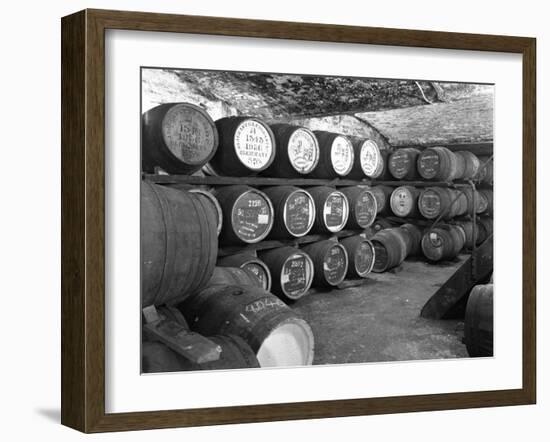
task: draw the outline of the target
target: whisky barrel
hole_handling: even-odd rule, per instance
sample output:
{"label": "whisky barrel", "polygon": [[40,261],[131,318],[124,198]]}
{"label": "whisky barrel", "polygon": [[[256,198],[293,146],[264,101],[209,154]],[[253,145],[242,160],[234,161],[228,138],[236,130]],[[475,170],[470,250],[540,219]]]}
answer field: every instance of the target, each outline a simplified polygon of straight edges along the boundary
{"label": "whisky barrel", "polygon": [[400,226],[400,228],[406,231],[407,235],[407,256],[411,256],[418,255],[421,250],[421,242],[423,234],[421,229],[417,226],[409,223],[405,223]]}
{"label": "whisky barrel", "polygon": [[417,158],[421,152],[415,148],[400,148],[389,155],[388,162],[388,168],[391,175],[398,180],[412,180],[418,178],[417,167]]}
{"label": "whisky barrel", "polygon": [[314,269],[313,285],[316,287],[329,287],[338,285],[343,281],[347,273],[348,267],[348,258],[346,250],[341,244],[333,240],[323,240],[303,246],[302,250],[309,255],[313,263]]}
{"label": "whisky barrel", "polygon": [[354,162],[354,150],[351,141],[343,135],[324,131],[313,131],[319,143],[320,154],[319,161],[316,168],[310,173],[309,177],[321,178],[325,179],[343,177],[347,175],[351,172]]}
{"label": "whisky barrel", "polygon": [[477,285],[470,292],[466,307],[464,326],[464,341],[466,345],[468,353],[472,357],[484,357],[493,356],[493,284]]}
{"label": "whisky barrel", "polygon": [[387,158],[387,154],[384,156],[375,141],[371,139],[364,139],[360,138],[352,140],[354,151],[354,161],[352,169],[348,176],[351,179],[362,179],[366,177],[373,179],[378,178],[383,174],[386,169],[385,160]]}
{"label": "whisky barrel", "polygon": [[418,199],[418,208],[422,216],[428,219],[435,219],[442,215],[444,219],[450,219],[465,214],[468,208],[468,202],[466,194],[462,191],[440,187],[429,187],[422,190]]}
{"label": "whisky barrel", "polygon": [[234,334],[243,339],[254,351],[261,367],[312,365],[314,353],[314,338],[310,326],[281,300],[273,294],[258,288],[247,286],[236,286],[219,285],[206,288],[186,300],[178,306],[193,330],[205,336]]}
{"label": "whisky barrel", "polygon": [[481,163],[479,159],[476,155],[469,151],[456,151],[455,154],[458,158],[462,158],[464,162],[464,170],[460,178],[466,180],[470,180],[475,178],[479,171]]}
{"label": "whisky barrel", "polygon": [[219,147],[209,164],[210,168],[218,175],[235,176],[244,176],[257,174],[271,165],[275,157],[276,151],[276,144],[274,135],[269,126],[256,117],[225,117],[215,122],[219,135]]}
{"label": "whisky barrel", "polygon": [[212,276],[207,285],[209,286],[222,284],[229,285],[240,285],[255,286],[261,288],[263,288],[259,279],[255,277],[252,273],[245,269],[236,267],[223,267],[215,267]]}
{"label": "whisky barrel", "polygon": [[432,261],[448,260],[457,256],[464,247],[466,239],[464,231],[459,227],[454,225],[442,224],[427,231],[422,238],[422,250],[426,258]]}
{"label": "whisky barrel", "polygon": [[390,197],[390,206],[393,213],[394,214],[399,217],[416,217],[418,214],[418,198],[420,194],[420,190],[412,186],[405,185],[394,189]]}
{"label": "whisky barrel", "polygon": [[227,256],[218,260],[217,265],[221,267],[237,267],[246,270],[254,276],[259,281],[260,285],[264,290],[269,291],[271,290],[272,278],[269,269],[265,263],[260,259],[251,254],[245,253],[238,254]]}
{"label": "whisky barrel", "polygon": [[245,185],[235,185],[220,187],[214,191],[214,195],[222,207],[223,217],[223,226],[220,235],[220,242],[224,244],[256,243],[264,239],[269,233],[273,224],[273,215],[274,211],[270,199],[261,191]]}
{"label": "whisky barrel", "polygon": [[349,214],[346,228],[351,229],[365,229],[371,225],[376,217],[377,213],[377,205],[375,196],[369,189],[363,186],[351,186],[340,188],[340,191],[347,197],[349,204]]}
{"label": "whisky barrel", "polygon": [[493,219],[490,217],[483,216],[483,217],[478,218],[478,223],[480,227],[480,229],[482,229],[484,233],[484,240],[488,238],[493,235]]}
{"label": "whisky barrel", "polygon": [[292,186],[274,186],[272,187],[264,188],[263,191],[271,201],[274,208],[274,222],[269,237],[275,239],[283,239],[301,237],[307,234],[313,226],[315,219],[315,204],[311,195],[305,190]]}
{"label": "whisky barrel", "polygon": [[373,244],[367,239],[359,235],[355,235],[341,239],[340,243],[346,250],[349,262],[346,277],[354,279],[357,278],[365,278],[371,271],[374,264],[375,253]]}
{"label": "whisky barrel", "polygon": [[375,196],[377,204],[377,215],[385,215],[390,213],[390,198],[394,188],[390,186],[382,185],[377,185],[369,188],[370,192]]}
{"label": "whisky barrel", "polygon": [[377,273],[384,272],[401,264],[406,259],[410,241],[409,235],[404,229],[398,228],[390,228],[381,230],[374,235],[371,240],[375,251],[375,259],[372,271]]}
{"label": "whisky barrel", "polygon": [[458,171],[458,161],[456,155],[451,151],[444,147],[433,147],[425,149],[418,157],[417,164],[418,172],[422,178],[429,180],[446,181],[451,181],[457,178]]}
{"label": "whisky barrel", "polygon": [[231,369],[240,368],[259,368],[259,364],[255,354],[247,343],[242,339],[234,335],[226,335],[228,336],[216,335],[208,338],[221,348],[220,358],[216,361],[199,364],[190,361],[172,350],[163,343],[152,341],[144,341],[142,344],[142,373],[156,373],[203,370]]}
{"label": "whisky barrel", "polygon": [[212,274],[215,264],[218,246],[216,223],[212,210],[195,194],[152,184],[144,181],[141,186],[141,244],[142,306],[157,305],[180,300],[205,286]]}
{"label": "whisky barrel", "polygon": [[318,141],[314,133],[307,128],[288,124],[272,124],[270,127],[274,135],[277,148],[277,153],[271,165],[262,172],[262,175],[283,178],[302,177],[312,172],[316,167],[318,163],[320,154]]}
{"label": "whisky barrel", "polygon": [[223,224],[223,212],[221,207],[218,201],[214,195],[211,192],[196,188],[194,189],[190,189],[189,192],[194,193],[199,199],[203,198],[206,206],[209,206],[214,213],[214,215],[217,221],[217,234],[220,235]]}
{"label": "whisky barrel", "polygon": [[341,191],[325,186],[315,186],[307,189],[314,201],[315,205],[315,211],[316,215],[313,230],[319,233],[334,233],[342,230],[348,221],[349,213],[349,203],[347,198]]}
{"label": "whisky barrel", "polygon": [[482,201],[480,205],[481,206],[480,208],[481,212],[480,213],[491,215],[493,214],[493,191],[488,189],[481,189],[479,192]]}
{"label": "whisky barrel", "polygon": [[169,173],[180,174],[190,174],[198,170],[211,159],[217,150],[219,138],[215,124],[208,114],[198,106],[188,103],[166,103],[149,110],[142,115],[142,171],[153,173],[158,166]]}
{"label": "whisky barrel", "polygon": [[479,225],[477,222],[474,230],[474,222],[465,220],[461,220],[454,223],[460,227],[461,227],[464,232],[465,238],[465,247],[472,248],[474,245],[474,237],[475,239],[475,244],[478,245],[484,241],[486,237],[486,232],[484,227]]}
{"label": "whisky barrel", "polygon": [[467,205],[466,214],[471,216],[472,213],[479,214],[484,212],[487,208],[487,200],[480,193],[480,192],[471,188],[464,188],[460,190],[466,196]]}
{"label": "whisky barrel", "polygon": [[262,259],[268,267],[273,279],[272,288],[272,292],[284,300],[294,301],[304,296],[310,288],[313,280],[313,263],[308,254],[298,249],[291,247],[282,247],[258,252]]}
{"label": "whisky barrel", "polygon": [[478,174],[477,179],[483,183],[493,185],[493,158],[486,156],[479,158],[481,165]]}

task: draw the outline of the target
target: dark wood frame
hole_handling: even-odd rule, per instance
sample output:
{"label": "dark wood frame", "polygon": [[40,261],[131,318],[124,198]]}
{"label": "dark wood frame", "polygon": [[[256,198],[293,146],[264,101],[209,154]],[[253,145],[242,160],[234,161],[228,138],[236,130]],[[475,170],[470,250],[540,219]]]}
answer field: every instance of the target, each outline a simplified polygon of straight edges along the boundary
{"label": "dark wood frame", "polygon": [[[62,423],[84,432],[95,432],[332,417],[527,404],[536,402],[536,128],[536,40],[532,38],[315,24],[99,10],[84,10],[62,19],[62,379]],[[105,183],[104,179],[105,133],[105,81],[105,29],[138,30],[336,42],[518,53],[523,55],[523,383],[521,389],[325,401],[214,408],[105,414],[104,250],[105,242]]]}

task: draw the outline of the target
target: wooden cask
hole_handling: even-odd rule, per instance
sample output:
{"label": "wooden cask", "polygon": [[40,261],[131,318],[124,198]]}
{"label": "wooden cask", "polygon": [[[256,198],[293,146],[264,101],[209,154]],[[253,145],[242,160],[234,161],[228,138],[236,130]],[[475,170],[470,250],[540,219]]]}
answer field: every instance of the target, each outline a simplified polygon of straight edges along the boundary
{"label": "wooden cask", "polygon": [[273,279],[272,288],[272,292],[279,297],[286,301],[294,301],[306,295],[312,284],[314,270],[312,261],[308,254],[298,249],[291,247],[281,247],[277,248],[258,252],[262,259],[268,267]]}
{"label": "wooden cask", "polygon": [[159,167],[169,173],[178,174],[190,174],[198,170],[211,159],[217,150],[219,141],[217,129],[212,119],[201,107],[188,103],[166,103],[151,109],[142,115],[142,171],[150,173],[155,172],[155,168]]}
{"label": "wooden cask", "polygon": [[389,155],[388,162],[388,168],[391,175],[398,180],[413,180],[418,178],[417,167],[417,158],[421,152],[415,148],[400,148]]}
{"label": "wooden cask", "polygon": [[457,158],[461,157],[464,162],[464,170],[460,178],[466,180],[472,180],[478,175],[481,164],[479,159],[476,155],[469,151],[456,151],[455,154]]}
{"label": "wooden cask", "polygon": [[302,177],[312,172],[316,167],[319,161],[320,152],[318,142],[314,133],[307,128],[288,124],[272,124],[270,127],[274,135],[277,148],[277,152],[273,162],[269,167],[261,173],[265,176],[283,178]]}
{"label": "wooden cask", "polygon": [[380,179],[387,169],[386,164],[387,152],[380,150],[376,142],[371,139],[365,139],[359,138],[352,141],[354,152],[354,163],[351,171],[348,175],[348,178],[353,179],[362,179],[366,177],[373,179]]}
{"label": "wooden cask", "polygon": [[367,239],[359,235],[355,235],[340,240],[340,243],[346,250],[349,262],[348,263],[348,270],[346,274],[346,278],[365,278],[372,270],[375,258],[375,252],[373,244]]}
{"label": "wooden cask", "polygon": [[313,263],[314,269],[313,285],[316,287],[329,287],[336,286],[344,280],[348,270],[348,258],[346,250],[341,244],[333,240],[323,240],[303,246],[302,250],[309,255]]}
{"label": "wooden cask", "polygon": [[218,175],[233,176],[244,176],[256,174],[271,166],[276,154],[276,144],[274,135],[269,126],[256,117],[225,117],[215,122],[219,136],[219,147],[209,164],[211,171]]}
{"label": "wooden cask", "polygon": [[423,234],[421,229],[417,226],[409,223],[404,223],[399,228],[403,230],[407,233],[406,239],[407,245],[407,256],[413,256],[418,255],[421,251],[421,242]]}
{"label": "wooden cask", "polygon": [[479,245],[484,241],[486,237],[486,233],[484,227],[479,225],[477,222],[474,229],[474,222],[465,220],[461,220],[454,223],[458,226],[461,227],[464,232],[465,238],[465,247],[469,248],[473,248],[475,239],[475,245]]}
{"label": "wooden cask", "polygon": [[213,212],[217,222],[217,234],[219,235],[221,232],[223,224],[223,212],[221,207],[218,201],[214,195],[210,192],[206,190],[196,188],[194,189],[190,189],[189,192],[194,193],[199,199],[203,198],[205,205],[210,207]]}
{"label": "wooden cask", "polygon": [[478,219],[478,223],[480,227],[480,229],[482,229],[484,233],[484,240],[487,239],[493,235],[493,218],[484,216],[479,218]]}
{"label": "wooden cask", "polygon": [[415,217],[419,214],[418,207],[418,198],[420,194],[420,190],[412,186],[401,186],[395,189],[394,189],[390,197],[390,206],[393,213],[394,214],[399,217]]}
{"label": "wooden cask", "polygon": [[301,237],[307,234],[313,226],[315,219],[315,204],[311,195],[305,190],[292,186],[272,186],[274,187],[263,188],[263,191],[271,201],[274,208],[274,222],[269,237],[275,239],[283,239]]}
{"label": "wooden cask", "polygon": [[456,257],[464,247],[466,239],[464,231],[459,227],[454,225],[442,224],[427,231],[422,238],[422,250],[425,257],[432,261],[439,261],[452,259]]}
{"label": "wooden cask", "polygon": [[255,277],[255,275],[245,269],[236,267],[223,267],[215,267],[212,276],[207,285],[209,286],[222,284],[229,285],[245,285],[263,288],[259,279]]}
{"label": "wooden cask", "polygon": [[281,300],[273,294],[258,288],[247,286],[240,287],[236,286],[217,285],[208,287],[189,298],[178,306],[193,330],[205,336],[222,335],[236,335],[243,339],[254,351],[261,367],[312,365],[314,356],[314,338],[310,326]]}
{"label": "wooden cask", "polygon": [[319,143],[320,154],[319,161],[316,168],[308,175],[311,177],[327,179],[343,177],[347,175],[351,172],[354,162],[354,150],[350,139],[343,135],[324,131],[313,131]]}
{"label": "wooden cask", "polygon": [[471,357],[488,357],[493,356],[493,284],[477,285],[471,290],[467,303],[465,315],[464,330],[464,341],[466,345],[468,353]]}
{"label": "wooden cask", "polygon": [[378,273],[384,272],[401,264],[407,256],[410,240],[408,233],[404,229],[398,228],[390,228],[378,231],[372,238],[371,241],[374,247],[375,253],[375,259],[372,271]]}
{"label": "wooden cask", "polygon": [[483,183],[490,185],[493,185],[493,158],[486,156],[479,158],[481,164],[480,169],[478,173],[477,179]]}
{"label": "wooden cask", "polygon": [[376,198],[372,192],[365,186],[351,186],[349,187],[343,187],[339,189],[347,198],[349,205],[349,214],[347,223],[345,227],[349,229],[364,229],[370,226],[375,220],[377,213],[377,205]]}
{"label": "wooden cask", "polygon": [[221,267],[237,267],[246,270],[256,278],[263,289],[267,291],[271,290],[272,279],[270,271],[266,264],[262,260],[251,254],[246,253],[237,254],[228,256],[218,259],[217,265]]}
{"label": "wooden cask", "polygon": [[384,185],[377,185],[369,188],[369,189],[376,199],[377,205],[377,215],[386,215],[390,213],[390,198],[394,188],[390,186]]}
{"label": "wooden cask", "polygon": [[256,243],[267,237],[273,225],[273,220],[274,210],[270,199],[261,191],[245,185],[221,186],[214,191],[214,195],[222,207],[223,217],[223,226],[220,235],[220,243],[225,244]]}
{"label": "wooden cask", "polygon": [[418,199],[418,209],[422,216],[428,219],[435,219],[441,216],[445,219],[449,219],[466,214],[468,207],[468,201],[465,192],[442,187],[430,187],[422,190]]}
{"label": "wooden cask", "polygon": [[466,196],[467,205],[466,214],[472,216],[472,214],[479,214],[484,212],[487,208],[487,199],[482,196],[478,190],[474,190],[471,188],[464,188],[460,190]]}
{"label": "wooden cask", "polygon": [[418,172],[422,178],[429,180],[444,181],[451,181],[457,178],[459,165],[456,155],[451,151],[444,147],[432,147],[426,149],[419,154],[417,161],[417,166]]}
{"label": "wooden cask", "polygon": [[190,361],[172,350],[163,343],[152,341],[144,341],[142,345],[142,364],[141,368],[143,373],[158,373],[203,370],[231,369],[242,368],[259,368],[260,366],[255,354],[247,343],[242,339],[234,335],[228,335],[226,336],[218,335],[207,338],[221,347],[220,358],[216,361],[199,364]]}
{"label": "wooden cask", "polygon": [[218,246],[216,220],[210,207],[204,204],[204,200],[191,193],[152,184],[144,181],[141,186],[141,246],[142,306],[156,305],[178,301],[205,286],[212,274],[215,264]]}
{"label": "wooden cask", "polygon": [[488,215],[492,215],[493,213],[493,191],[488,189],[481,189],[479,192],[480,197],[482,201],[480,204],[480,208],[481,212],[478,213],[483,213]]}
{"label": "wooden cask", "polygon": [[315,186],[307,189],[314,201],[315,205],[315,211],[316,215],[313,230],[318,233],[335,233],[341,231],[347,223],[349,215],[349,203],[347,197],[340,191],[330,187],[324,186]]}

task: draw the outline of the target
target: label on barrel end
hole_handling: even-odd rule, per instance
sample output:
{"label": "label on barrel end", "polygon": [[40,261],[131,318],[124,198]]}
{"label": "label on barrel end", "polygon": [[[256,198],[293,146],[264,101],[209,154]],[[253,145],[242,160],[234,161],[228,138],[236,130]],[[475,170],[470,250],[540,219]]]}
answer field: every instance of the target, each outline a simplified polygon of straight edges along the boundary
{"label": "label on barrel end", "polygon": [[162,133],[164,141],[167,147],[173,155],[186,164],[193,165],[201,164],[207,160],[215,148],[215,128],[212,122],[201,112],[196,109],[185,104],[181,104],[171,107],[164,117],[162,123]]}
{"label": "label on barrel end", "polygon": [[363,275],[369,272],[373,263],[374,256],[373,249],[369,243],[365,242],[361,242],[357,248],[355,252],[354,262],[356,271],[359,275]]}
{"label": "label on barrel end", "polygon": [[419,207],[423,216],[429,219],[435,218],[440,214],[442,209],[441,204],[441,199],[438,193],[434,192],[433,190],[427,189],[421,194],[419,201]]}
{"label": "label on barrel end", "polygon": [[252,273],[259,282],[262,288],[267,289],[268,287],[268,278],[265,270],[262,266],[257,263],[250,262],[241,267]]}
{"label": "label on barrel end", "polygon": [[376,199],[373,194],[369,191],[364,190],[360,195],[355,202],[355,216],[357,224],[362,227],[365,228],[369,226],[373,223],[376,216],[377,210],[376,203]]}
{"label": "label on barrel end", "polygon": [[291,165],[296,171],[302,174],[306,174],[312,171],[317,163],[319,156],[319,149],[317,141],[314,135],[307,131],[302,129],[296,129],[290,137],[288,144],[288,157]]}
{"label": "label on barrel end", "polygon": [[418,166],[419,172],[421,176],[427,179],[432,179],[436,176],[439,171],[440,165],[440,160],[439,156],[435,151],[431,150],[426,150],[420,154],[418,162]]}
{"label": "label on barrel end", "polygon": [[380,166],[381,160],[382,162],[380,151],[376,143],[372,140],[366,140],[362,145],[360,151],[360,164],[364,174],[369,177],[375,177],[375,175]]}
{"label": "label on barrel end", "polygon": [[335,232],[340,230],[344,225],[348,215],[348,209],[347,202],[344,195],[339,192],[332,192],[326,200],[323,211],[325,226],[331,231]]}
{"label": "label on barrel end", "polygon": [[325,279],[329,284],[334,285],[339,284],[344,278],[347,271],[347,256],[343,247],[339,245],[330,248],[324,259],[323,268]]}
{"label": "label on barrel end", "polygon": [[399,149],[390,156],[389,163],[389,167],[390,171],[394,177],[399,179],[404,178],[415,165],[411,163],[411,157],[408,151],[403,149]]}
{"label": "label on barrel end", "polygon": [[283,292],[289,297],[294,298],[301,296],[309,287],[311,276],[311,272],[310,263],[303,254],[294,254],[284,264],[281,275],[281,283]]}
{"label": "label on barrel end", "polygon": [[258,121],[252,120],[244,120],[238,127],[235,133],[234,140],[235,153],[243,165],[252,170],[261,170],[269,164],[274,148],[272,139],[266,127]]}
{"label": "label on barrel end", "polygon": [[314,204],[310,196],[305,192],[301,191],[293,193],[289,196],[285,203],[283,216],[285,225],[288,231],[295,236],[303,236],[310,230],[314,221]]}
{"label": "label on barrel end", "polygon": [[391,200],[391,207],[394,214],[401,217],[405,217],[409,215],[413,211],[415,202],[413,196],[410,191],[406,188],[398,188],[392,193]]}
{"label": "label on barrel end", "polygon": [[346,138],[342,136],[337,136],[333,141],[330,155],[332,167],[337,174],[343,176],[347,175],[350,171],[353,165],[354,154],[353,151],[353,147],[350,141]]}
{"label": "label on barrel end", "polygon": [[262,195],[254,191],[248,191],[241,195],[234,204],[232,214],[232,225],[235,233],[239,238],[245,242],[254,242],[265,236],[271,228],[272,214],[270,205]]}

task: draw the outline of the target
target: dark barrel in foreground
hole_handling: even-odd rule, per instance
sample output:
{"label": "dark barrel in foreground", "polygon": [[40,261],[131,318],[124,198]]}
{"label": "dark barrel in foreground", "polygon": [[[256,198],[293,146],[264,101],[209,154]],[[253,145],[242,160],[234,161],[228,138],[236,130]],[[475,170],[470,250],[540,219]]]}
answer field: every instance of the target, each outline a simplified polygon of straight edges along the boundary
{"label": "dark barrel in foreground", "polygon": [[207,337],[221,348],[220,358],[216,361],[199,364],[192,362],[178,354],[162,343],[153,341],[144,341],[142,345],[142,373],[156,373],[186,371],[227,369],[244,368],[259,368],[260,366],[255,354],[247,343],[242,339],[234,335],[226,335],[228,336],[216,335],[218,336]]}
{"label": "dark barrel in foreground", "polygon": [[269,126],[259,119],[252,117],[226,117],[215,121],[219,136],[219,148],[209,163],[210,169],[219,175],[234,176],[244,176],[257,174],[271,165],[275,157],[276,151],[276,144],[274,135]]}
{"label": "dark barrel in foreground", "polygon": [[493,356],[493,284],[477,285],[471,291],[467,303],[465,315],[464,330],[464,342],[467,348],[468,354],[473,357],[486,357]]}
{"label": "dark barrel in foreground", "polygon": [[217,188],[214,193],[222,208],[223,214],[223,225],[219,241],[223,244],[255,243],[260,241],[268,235],[273,225],[273,207],[269,198],[261,191],[245,185],[236,185],[232,186],[226,186]]}
{"label": "dark barrel in foreground", "polygon": [[374,247],[375,258],[372,270],[377,273],[384,272],[401,264],[407,256],[410,242],[407,231],[400,228],[390,228],[378,231],[372,238],[371,241]]}
{"label": "dark barrel in foreground", "polygon": [[308,254],[298,249],[287,246],[268,250],[259,253],[262,259],[268,267],[272,277],[272,292],[283,299],[286,300],[294,301],[306,295],[312,284],[314,271],[312,261]]}
{"label": "dark barrel in foreground", "polygon": [[277,153],[272,163],[267,169],[262,172],[262,175],[281,178],[302,177],[312,172],[316,167],[318,163],[320,154],[318,141],[313,132],[304,127],[287,124],[272,124],[270,127],[275,137],[277,149]]}
{"label": "dark barrel in foreground", "polygon": [[186,300],[178,306],[193,330],[205,336],[224,335],[236,335],[243,339],[254,351],[261,367],[312,365],[314,352],[314,339],[312,331],[308,323],[294,312],[281,300],[271,293],[258,288],[220,285],[208,287]]}
{"label": "dark barrel in foreground", "polygon": [[143,181],[141,187],[141,244],[142,306],[157,305],[171,302],[180,301],[190,294],[204,287],[211,277],[215,264],[218,246],[217,233],[217,222],[210,207],[201,199],[192,193],[156,185]]}
{"label": "dark barrel in foreground", "polygon": [[237,267],[246,270],[256,278],[259,282],[261,287],[267,291],[271,291],[272,278],[268,267],[262,260],[251,254],[246,252],[228,256],[218,259],[217,265],[221,267]]}
{"label": "dark barrel in foreground", "polygon": [[208,114],[201,107],[188,103],[165,103],[149,110],[142,115],[142,171],[151,173],[155,171],[155,167],[159,167],[169,173],[180,174],[190,174],[198,170],[212,158],[218,147],[218,134],[215,124]]}
{"label": "dark barrel in foreground", "polygon": [[323,240],[303,246],[302,250],[308,254],[313,262],[314,270],[313,285],[316,287],[329,287],[336,286],[342,282],[347,274],[348,266],[348,258],[346,250],[341,244],[333,240]]}

